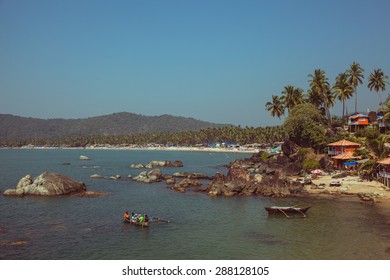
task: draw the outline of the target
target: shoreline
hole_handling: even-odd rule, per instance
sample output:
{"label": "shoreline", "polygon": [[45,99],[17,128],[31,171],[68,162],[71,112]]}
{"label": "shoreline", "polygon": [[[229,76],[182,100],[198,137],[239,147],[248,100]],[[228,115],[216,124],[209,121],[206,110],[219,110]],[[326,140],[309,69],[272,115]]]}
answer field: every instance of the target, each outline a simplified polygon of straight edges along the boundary
{"label": "shoreline", "polygon": [[[316,199],[348,200],[363,203],[377,208],[379,213],[384,219],[384,223],[390,225],[390,189],[385,186],[381,183],[376,181],[360,181],[358,176],[350,176],[340,179],[333,179],[328,175],[324,175],[312,180],[315,185],[325,184],[324,189],[312,189],[310,185],[305,185],[305,188],[309,194],[308,197]],[[373,200],[363,201],[358,194],[367,194],[375,199]],[[337,188],[329,185],[332,181],[339,181],[343,184]]]}
{"label": "shoreline", "polygon": [[219,148],[207,147],[189,147],[185,146],[177,147],[158,147],[136,146],[111,146],[102,146],[94,147],[96,146],[84,147],[45,147],[33,146],[11,147],[1,147],[0,149],[10,149],[33,150],[110,150],[143,151],[163,151],[186,152],[198,152],[221,153],[240,153],[251,154],[258,153],[261,149],[253,148],[225,148],[217,147]]}

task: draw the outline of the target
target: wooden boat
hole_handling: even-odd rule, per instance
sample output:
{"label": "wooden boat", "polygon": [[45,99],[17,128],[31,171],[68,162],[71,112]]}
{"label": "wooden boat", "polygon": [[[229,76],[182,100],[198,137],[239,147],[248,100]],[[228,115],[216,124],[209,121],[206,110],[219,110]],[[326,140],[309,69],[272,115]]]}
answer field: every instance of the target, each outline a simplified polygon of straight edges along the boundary
{"label": "wooden boat", "polygon": [[268,214],[283,214],[288,218],[290,218],[291,217],[287,214],[298,214],[302,217],[306,217],[305,213],[310,209],[310,205],[309,207],[301,208],[303,207],[283,206],[272,206],[264,208],[267,210]]}
{"label": "wooden boat", "polygon": [[143,227],[147,227],[149,226],[149,222],[145,222],[145,221],[141,223],[141,222],[134,220],[128,220],[126,219],[122,222],[127,223],[134,225]]}

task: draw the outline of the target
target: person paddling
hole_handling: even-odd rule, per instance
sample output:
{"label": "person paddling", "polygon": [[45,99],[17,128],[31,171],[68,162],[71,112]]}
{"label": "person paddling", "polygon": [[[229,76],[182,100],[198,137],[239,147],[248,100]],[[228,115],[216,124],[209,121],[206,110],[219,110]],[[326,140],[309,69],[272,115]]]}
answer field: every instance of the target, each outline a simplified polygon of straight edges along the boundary
{"label": "person paddling", "polygon": [[127,210],[124,214],[124,219],[129,222],[130,222],[130,215]]}

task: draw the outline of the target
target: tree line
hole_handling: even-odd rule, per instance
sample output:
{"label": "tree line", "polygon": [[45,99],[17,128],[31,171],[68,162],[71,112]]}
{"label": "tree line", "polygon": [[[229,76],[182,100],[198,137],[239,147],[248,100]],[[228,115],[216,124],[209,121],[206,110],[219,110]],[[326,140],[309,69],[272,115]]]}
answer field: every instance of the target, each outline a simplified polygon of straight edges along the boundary
{"label": "tree line", "polygon": [[[342,118],[344,121],[345,113],[345,101],[351,98],[355,95],[355,112],[358,112],[358,94],[357,90],[358,86],[363,84],[364,78],[364,70],[358,62],[353,62],[348,69],[337,76],[333,85],[331,85],[325,71],[321,69],[316,69],[313,74],[309,74],[309,88],[306,93],[300,88],[290,85],[285,86],[280,95],[272,95],[272,101],[265,103],[266,110],[270,112],[271,116],[280,118],[286,111],[290,112],[296,105],[304,103],[311,103],[320,110],[327,120],[328,124],[332,124],[332,115],[330,110],[335,104],[336,100],[342,101]],[[379,105],[383,106],[382,97],[382,92],[386,90],[386,86],[389,78],[381,69],[375,69],[369,76],[367,82],[367,86],[371,91],[375,91],[379,95],[380,101]]]}
{"label": "tree line", "polygon": [[272,145],[276,142],[280,142],[285,140],[287,136],[286,131],[280,126],[255,127],[224,126],[226,127],[208,128],[197,131],[165,132],[154,132],[138,134],[114,135],[78,135],[55,138],[49,138],[17,139],[0,139],[0,145],[4,147],[20,147],[28,145],[38,146],[67,147],[84,147],[88,145],[144,145],[153,143],[163,145],[189,146],[200,145],[209,145],[216,142],[223,143],[237,143],[241,145],[257,143],[264,144],[268,144]]}

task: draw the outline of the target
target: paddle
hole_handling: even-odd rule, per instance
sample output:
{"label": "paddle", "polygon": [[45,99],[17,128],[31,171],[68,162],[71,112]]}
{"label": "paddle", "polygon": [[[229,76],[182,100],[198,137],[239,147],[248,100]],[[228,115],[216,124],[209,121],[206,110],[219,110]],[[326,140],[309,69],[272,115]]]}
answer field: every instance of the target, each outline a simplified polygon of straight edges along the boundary
{"label": "paddle", "polygon": [[149,221],[154,222],[161,222],[170,223],[170,221],[168,220],[164,220],[159,218],[159,217],[155,217],[153,218]]}

